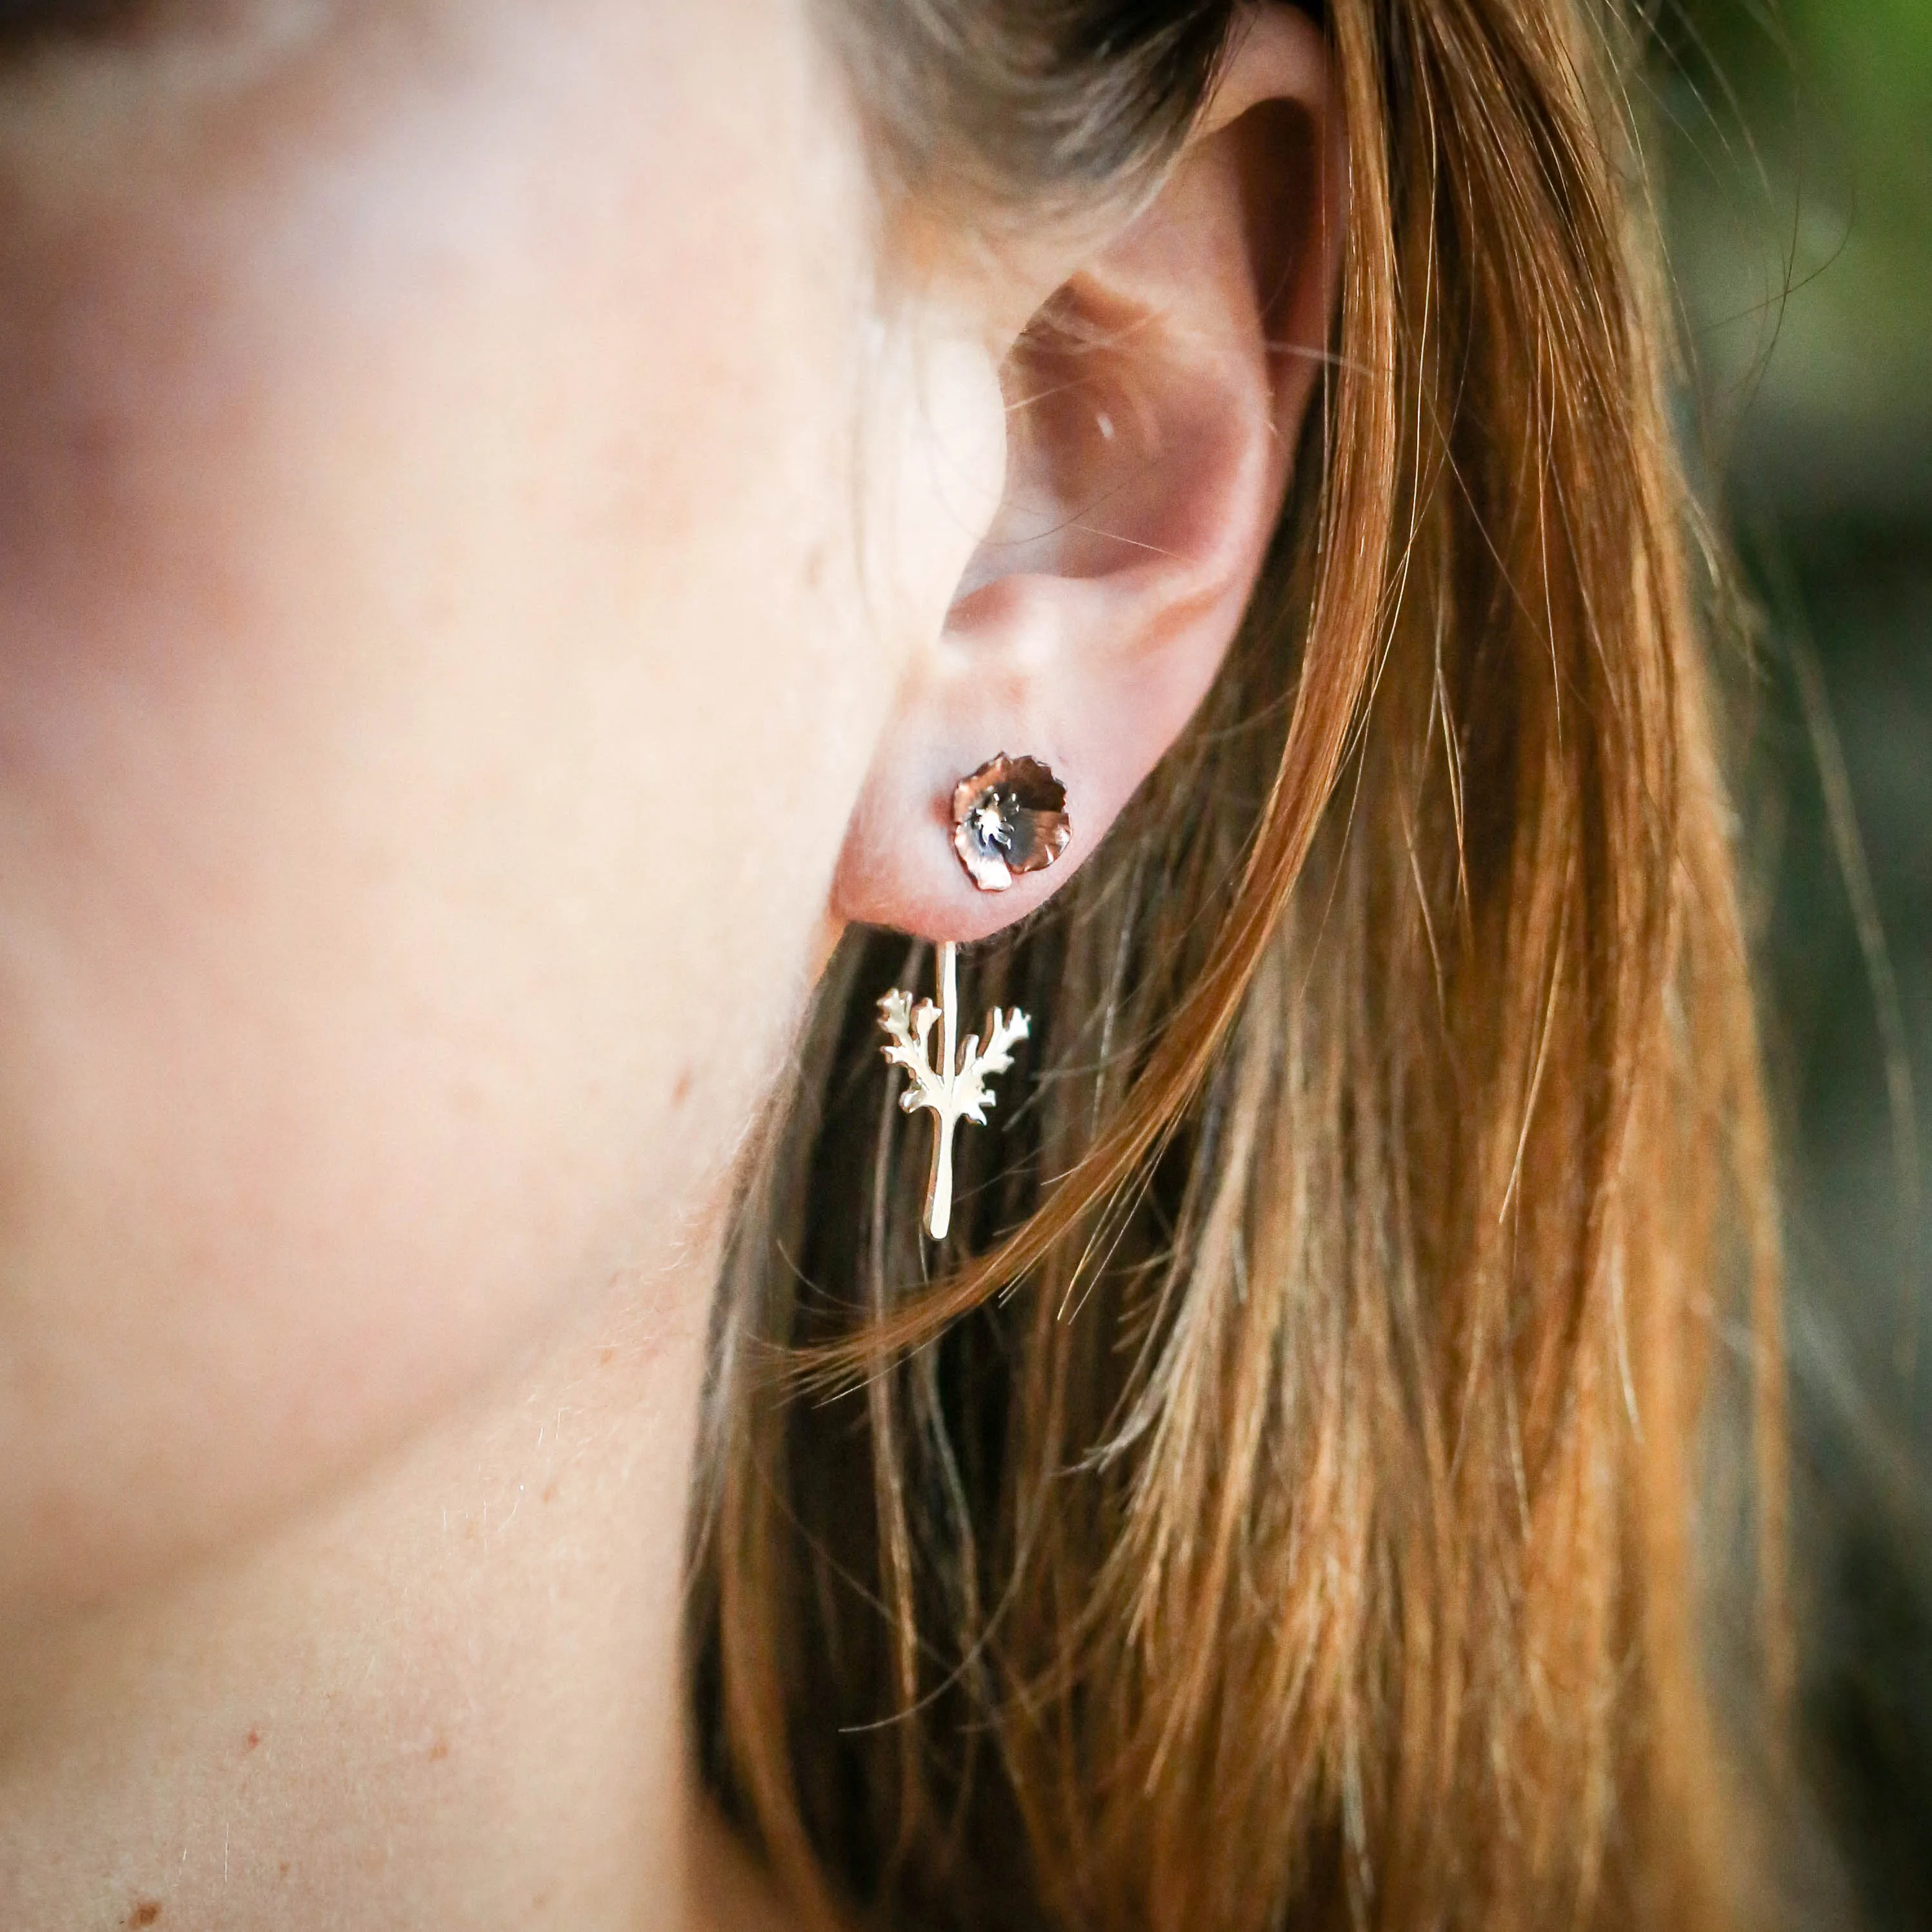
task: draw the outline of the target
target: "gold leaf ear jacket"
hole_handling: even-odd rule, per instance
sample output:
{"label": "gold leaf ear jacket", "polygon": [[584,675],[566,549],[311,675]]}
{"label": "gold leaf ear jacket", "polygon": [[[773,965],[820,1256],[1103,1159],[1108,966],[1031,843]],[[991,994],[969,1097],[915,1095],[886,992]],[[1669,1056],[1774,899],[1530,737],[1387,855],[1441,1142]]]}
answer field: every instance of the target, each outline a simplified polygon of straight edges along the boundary
{"label": "gold leaf ear jacket", "polygon": [[[878,1001],[880,1022],[888,1036],[883,1057],[912,1076],[899,1100],[903,1112],[931,1111],[934,1131],[925,1216],[927,1232],[935,1240],[946,1234],[951,1217],[952,1135],[961,1118],[986,1125],[985,1109],[994,1102],[986,1077],[1011,1067],[1011,1047],[1028,1035],[1029,1018],[1020,1009],[989,1010],[982,1034],[969,1035],[963,1050],[958,1050],[957,942],[945,941],[938,949],[938,1005],[922,999],[915,1008],[909,993],[896,988]],[[1001,753],[960,781],[953,792],[953,847],[969,877],[982,891],[1004,890],[1018,875],[1048,868],[1061,855],[1071,837],[1064,788],[1044,764]],[[936,1018],[940,1025],[939,1058],[933,1060],[930,1036]]]}

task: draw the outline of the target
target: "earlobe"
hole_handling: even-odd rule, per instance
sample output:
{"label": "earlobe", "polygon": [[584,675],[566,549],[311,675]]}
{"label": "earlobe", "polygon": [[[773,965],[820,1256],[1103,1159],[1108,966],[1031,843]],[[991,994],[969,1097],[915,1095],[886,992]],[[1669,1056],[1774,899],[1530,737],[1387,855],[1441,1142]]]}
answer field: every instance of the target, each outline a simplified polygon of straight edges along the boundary
{"label": "earlobe", "polygon": [[[1005,496],[967,572],[938,644],[909,670],[850,827],[833,890],[837,915],[944,940],[981,938],[1034,909],[1075,869],[1184,728],[1210,685],[1241,618],[1280,512],[1302,420],[1318,379],[1340,252],[1340,162],[1325,46],[1306,15],[1270,6],[1244,27],[1200,129],[1154,202],[1104,246],[1076,263],[1012,346],[1003,370],[1010,435]],[[980,890],[954,848],[954,789],[1000,752],[1038,760],[1064,784],[1071,830],[1063,858],[992,894]]]}

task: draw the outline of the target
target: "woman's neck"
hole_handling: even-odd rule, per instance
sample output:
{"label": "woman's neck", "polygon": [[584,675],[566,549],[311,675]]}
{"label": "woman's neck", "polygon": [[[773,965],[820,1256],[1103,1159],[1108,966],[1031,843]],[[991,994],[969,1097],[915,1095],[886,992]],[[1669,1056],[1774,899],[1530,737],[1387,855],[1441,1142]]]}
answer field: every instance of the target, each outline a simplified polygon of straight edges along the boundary
{"label": "woman's neck", "polygon": [[[687,1505],[715,1248],[708,1244],[686,1279],[620,1292],[580,1333],[374,1470],[353,1492],[239,1553],[142,1596],[6,1642],[0,1678],[0,1888],[14,1932],[127,1926],[268,1928],[280,1932],[428,1926],[688,1928],[714,1919],[719,1885],[732,1887],[692,1773],[679,1642]],[[646,1334],[624,1306],[644,1300],[686,1314]]]}

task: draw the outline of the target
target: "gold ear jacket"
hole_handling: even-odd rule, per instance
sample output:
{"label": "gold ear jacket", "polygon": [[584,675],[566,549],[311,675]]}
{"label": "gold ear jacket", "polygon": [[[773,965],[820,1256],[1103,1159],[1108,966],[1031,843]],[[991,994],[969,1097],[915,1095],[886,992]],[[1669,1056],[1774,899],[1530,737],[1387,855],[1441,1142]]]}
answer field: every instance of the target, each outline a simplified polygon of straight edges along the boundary
{"label": "gold ear jacket", "polygon": [[[903,1112],[929,1110],[935,1118],[925,1214],[926,1231],[934,1240],[944,1238],[951,1220],[952,1140],[962,1118],[986,1125],[985,1109],[995,1100],[986,1078],[1011,1066],[1011,1046],[1028,1035],[1029,1018],[1017,1007],[1004,1013],[996,1007],[986,1016],[984,1035],[969,1035],[962,1051],[958,1048],[957,943],[948,941],[937,949],[940,1004],[922,999],[914,1008],[909,993],[895,988],[878,1001],[880,1022],[890,1040],[882,1051],[887,1064],[904,1068],[912,1077],[899,1100]],[[940,1026],[938,1058],[934,1061],[931,1036],[935,1018]]]}
{"label": "gold ear jacket", "polygon": [[[935,1241],[946,1235],[951,1217],[953,1134],[961,1118],[986,1125],[986,1109],[994,1102],[987,1077],[1010,1068],[1012,1046],[1029,1035],[1029,1017],[1019,1009],[989,1010],[982,1034],[968,1036],[962,1051],[958,1046],[957,942],[945,941],[938,947],[938,1004],[923,999],[914,1007],[910,993],[895,988],[878,1001],[880,1022],[889,1039],[881,1052],[888,1064],[903,1068],[912,1078],[899,1098],[903,1112],[931,1111],[934,1128],[924,1219],[927,1232]],[[1044,764],[1030,758],[1010,759],[1003,752],[959,782],[953,794],[953,847],[970,878],[982,890],[1004,890],[1017,875],[1048,868],[1062,854],[1071,836],[1064,788]],[[931,1036],[936,1019],[940,1029],[936,1061]]]}

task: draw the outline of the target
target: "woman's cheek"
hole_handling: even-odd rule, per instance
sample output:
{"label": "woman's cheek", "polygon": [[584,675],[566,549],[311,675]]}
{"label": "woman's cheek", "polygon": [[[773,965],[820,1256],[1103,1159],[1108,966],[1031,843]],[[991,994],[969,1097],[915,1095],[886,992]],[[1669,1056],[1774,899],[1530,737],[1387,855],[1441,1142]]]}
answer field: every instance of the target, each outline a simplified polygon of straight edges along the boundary
{"label": "woman's cheek", "polygon": [[352,35],[99,170],[13,154],[0,308],[0,1595],[86,1593],[261,1518],[377,1451],[556,1320],[680,1251],[775,1069],[809,976],[838,837],[890,682],[890,650],[857,616],[852,404],[863,220],[849,130],[800,75],[794,9],[753,0],[714,12],[580,1],[571,58],[533,69],[480,5],[459,52],[380,89]]}

